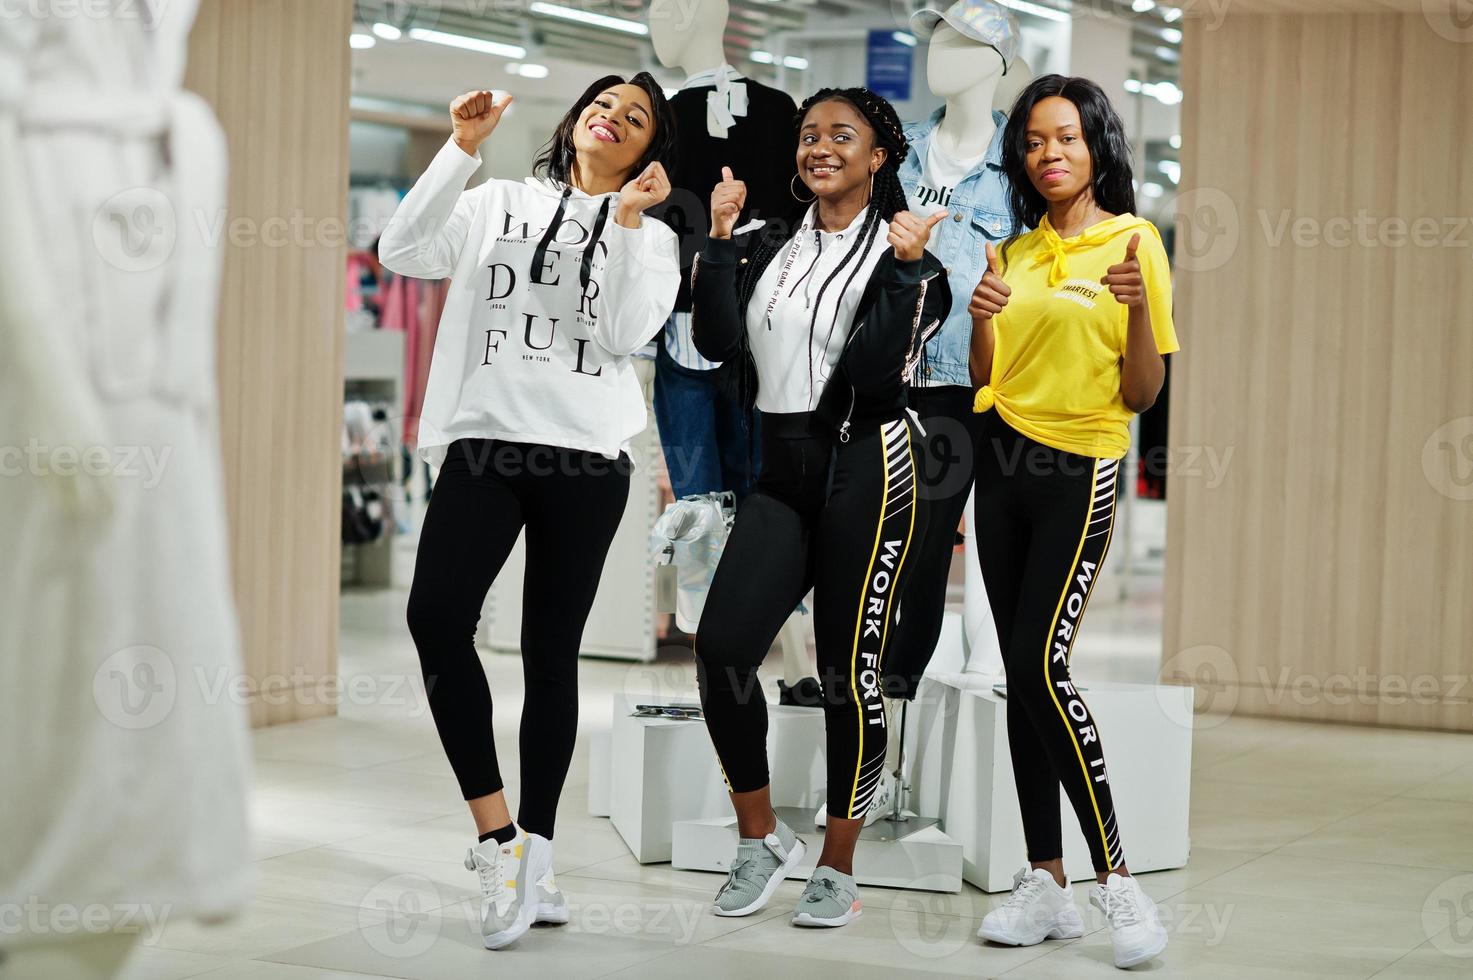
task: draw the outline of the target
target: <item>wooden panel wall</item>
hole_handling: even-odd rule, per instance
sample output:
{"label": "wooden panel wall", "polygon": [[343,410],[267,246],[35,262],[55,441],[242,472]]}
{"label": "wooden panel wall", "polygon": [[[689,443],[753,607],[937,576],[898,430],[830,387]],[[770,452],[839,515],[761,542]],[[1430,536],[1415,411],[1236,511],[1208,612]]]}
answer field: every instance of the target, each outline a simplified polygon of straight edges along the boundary
{"label": "wooden panel wall", "polygon": [[344,245],[348,168],[349,34],[352,0],[203,0],[191,39],[186,85],[212,103],[225,130],[230,149],[229,220],[219,324],[219,380],[233,571],[247,673],[264,691],[251,705],[252,724],[270,724],[334,713],[333,689],[323,683],[337,674]]}
{"label": "wooden panel wall", "polygon": [[1171,442],[1178,465],[1204,451],[1230,457],[1220,483],[1187,467],[1170,481],[1164,676],[1198,680],[1200,703],[1220,711],[1413,727],[1473,730],[1473,350],[1473,113],[1473,43],[1453,41],[1423,16],[1399,14],[1229,15],[1217,25],[1187,21],[1183,55],[1183,166],[1177,311],[1184,347],[1173,378]]}

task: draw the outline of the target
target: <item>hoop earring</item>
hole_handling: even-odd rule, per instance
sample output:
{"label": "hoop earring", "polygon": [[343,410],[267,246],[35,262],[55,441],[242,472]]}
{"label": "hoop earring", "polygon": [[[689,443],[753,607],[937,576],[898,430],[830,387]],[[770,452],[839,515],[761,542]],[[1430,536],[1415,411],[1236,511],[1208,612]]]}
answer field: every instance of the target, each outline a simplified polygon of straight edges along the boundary
{"label": "hoop earring", "polygon": [[790,181],[790,194],[800,203],[812,203],[817,197],[816,192],[811,198],[805,199],[801,198],[798,194],[796,187],[798,179],[798,175],[794,174]]}

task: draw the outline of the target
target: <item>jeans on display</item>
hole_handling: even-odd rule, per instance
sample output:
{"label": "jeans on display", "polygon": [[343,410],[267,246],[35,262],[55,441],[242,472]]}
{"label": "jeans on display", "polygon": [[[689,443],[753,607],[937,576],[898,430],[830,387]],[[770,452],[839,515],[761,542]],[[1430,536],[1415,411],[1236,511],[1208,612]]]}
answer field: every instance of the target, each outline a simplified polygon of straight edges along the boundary
{"label": "jeans on display", "polygon": [[[738,503],[751,491],[755,478],[758,431],[752,432],[752,459],[749,466],[749,438],[740,405],[719,389],[715,371],[694,371],[677,364],[661,346],[656,358],[654,408],[663,452],[675,498],[729,490],[736,494]],[[754,429],[760,429],[759,416],[754,416]]]}

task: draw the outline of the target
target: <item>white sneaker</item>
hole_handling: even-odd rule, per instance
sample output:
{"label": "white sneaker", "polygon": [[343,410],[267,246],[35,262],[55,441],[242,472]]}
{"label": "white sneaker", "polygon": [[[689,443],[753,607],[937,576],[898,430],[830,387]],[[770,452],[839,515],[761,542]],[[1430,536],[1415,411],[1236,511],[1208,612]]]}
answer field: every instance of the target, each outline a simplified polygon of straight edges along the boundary
{"label": "white sneaker", "polygon": [[1049,871],[1041,868],[1031,870],[1025,866],[1014,875],[1014,890],[1005,903],[986,914],[977,935],[981,939],[1012,946],[1031,946],[1048,939],[1073,939],[1083,935],[1083,922],[1069,889],[1059,886]]}
{"label": "white sneaker", "polygon": [[493,838],[468,850],[465,862],[467,869],[477,871],[482,895],[480,913],[483,942],[487,949],[501,949],[527,933],[540,908],[536,884],[549,874],[551,865],[551,844],[546,838],[518,830],[518,836],[506,844],[498,844]]}
{"label": "white sneaker", "polygon": [[535,919],[536,923],[545,923],[557,925],[566,924],[571,920],[566,896],[556,885],[551,861],[549,861],[547,872],[537,883],[538,910]]}
{"label": "white sneaker", "polygon": [[1104,884],[1095,886],[1090,893],[1090,902],[1104,914],[1109,923],[1115,964],[1119,968],[1129,968],[1157,956],[1168,944],[1168,932],[1161,922],[1156,905],[1143,891],[1133,877],[1111,874]]}
{"label": "white sneaker", "polygon": [[[883,769],[873,797],[865,815],[863,826],[868,827],[879,819],[891,813],[894,807],[894,799],[899,787],[893,772]],[[827,823],[827,815],[826,804],[820,806],[814,818],[815,826],[824,828]]]}

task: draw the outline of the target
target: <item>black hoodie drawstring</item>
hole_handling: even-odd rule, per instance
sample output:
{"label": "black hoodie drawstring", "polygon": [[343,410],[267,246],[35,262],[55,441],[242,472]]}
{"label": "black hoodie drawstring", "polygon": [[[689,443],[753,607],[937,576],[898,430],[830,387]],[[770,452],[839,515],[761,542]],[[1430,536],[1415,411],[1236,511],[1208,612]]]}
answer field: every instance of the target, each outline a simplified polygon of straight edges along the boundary
{"label": "black hoodie drawstring", "polygon": [[613,198],[606,196],[595,220],[586,248],[583,253],[580,269],[580,285],[582,290],[585,294],[591,277],[591,267],[595,247],[605,229]]}
{"label": "black hoodie drawstring", "polygon": [[[545,268],[547,252],[561,226],[573,188],[569,185],[562,193],[553,218],[538,244],[532,260],[532,272],[535,276],[538,270]],[[595,221],[588,243],[583,252],[580,268],[580,286],[585,293],[591,278],[591,268],[594,249],[605,228],[613,197],[605,197]]]}

